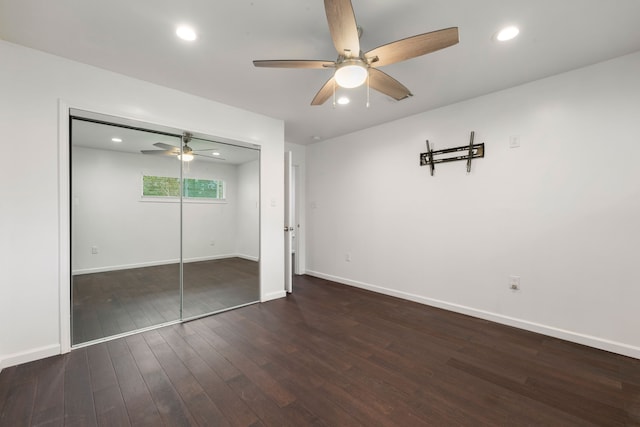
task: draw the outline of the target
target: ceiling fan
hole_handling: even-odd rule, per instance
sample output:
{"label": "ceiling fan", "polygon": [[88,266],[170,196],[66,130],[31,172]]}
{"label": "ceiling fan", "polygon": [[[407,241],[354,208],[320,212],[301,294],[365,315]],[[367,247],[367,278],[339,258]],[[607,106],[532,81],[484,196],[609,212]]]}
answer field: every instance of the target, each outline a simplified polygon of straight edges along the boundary
{"label": "ceiling fan", "polygon": [[[192,135],[186,132],[182,137],[182,150],[180,147],[160,142],[154,143],[153,145],[163,150],[140,150],[144,154],[172,156],[176,156],[180,161],[189,162],[193,160],[195,156],[199,156],[219,160],[227,160],[220,157],[218,152],[211,149],[194,150],[187,144],[191,141]],[[213,155],[208,155],[195,152],[198,151],[212,151]]]}
{"label": "ceiling fan", "polygon": [[427,54],[457,44],[459,40],[457,26],[410,37],[386,44],[363,53],[360,49],[360,41],[361,29],[357,26],[351,0],[324,0],[325,10],[333,43],[338,53],[337,61],[319,60],[253,60],[254,66],[259,67],[286,68],[335,68],[335,73],[323,86],[312,100],[311,105],[321,105],[334,93],[336,84],[347,89],[360,86],[367,80],[370,87],[397,100],[404,99],[413,95],[402,83],[376,68]]}

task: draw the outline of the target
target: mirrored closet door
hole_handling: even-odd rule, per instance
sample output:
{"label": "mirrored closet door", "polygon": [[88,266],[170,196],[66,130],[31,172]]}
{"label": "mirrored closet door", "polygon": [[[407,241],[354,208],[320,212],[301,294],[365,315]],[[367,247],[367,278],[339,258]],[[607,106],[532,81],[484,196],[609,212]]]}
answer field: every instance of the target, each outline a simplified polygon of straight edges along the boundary
{"label": "mirrored closet door", "polygon": [[256,302],[260,294],[259,267],[259,150],[204,135],[192,135],[185,131],[73,110],[70,125],[71,139],[71,269],[72,345],[76,346],[162,325],[202,316]]}
{"label": "mirrored closet door", "polygon": [[191,137],[188,143],[195,154],[193,161],[183,167],[183,179],[184,183],[182,212],[183,274],[183,317],[187,319],[259,301],[258,271],[259,227],[259,151],[221,143],[210,139]]}

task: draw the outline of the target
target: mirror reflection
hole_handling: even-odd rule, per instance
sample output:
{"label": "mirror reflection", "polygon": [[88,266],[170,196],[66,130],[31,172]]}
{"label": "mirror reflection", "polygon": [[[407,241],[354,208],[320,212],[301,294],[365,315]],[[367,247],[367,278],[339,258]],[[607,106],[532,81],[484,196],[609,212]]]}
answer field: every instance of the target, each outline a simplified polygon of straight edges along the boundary
{"label": "mirror reflection", "polygon": [[124,127],[115,123],[98,122],[76,117],[71,120],[72,272],[72,344],[75,345],[137,330],[209,314],[259,301],[259,150],[221,142],[207,136],[184,134],[181,130],[147,129],[143,126]]}

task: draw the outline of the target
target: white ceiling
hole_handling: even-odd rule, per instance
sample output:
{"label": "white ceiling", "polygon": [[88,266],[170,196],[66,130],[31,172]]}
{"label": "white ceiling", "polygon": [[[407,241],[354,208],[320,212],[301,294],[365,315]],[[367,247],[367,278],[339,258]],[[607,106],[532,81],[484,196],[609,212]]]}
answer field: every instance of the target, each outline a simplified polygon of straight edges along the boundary
{"label": "white ceiling", "polygon": [[[460,43],[448,49],[381,68],[409,88],[415,96],[398,102],[372,91],[370,108],[365,107],[365,88],[351,89],[352,103],[333,108],[331,100],[318,108],[309,105],[317,91],[331,75],[331,70],[254,68],[253,59],[336,59],[321,0],[134,0],[89,1],[85,0],[0,0],[0,38],[19,44],[284,120],[286,141],[305,144],[347,133],[640,50],[640,0],[352,0],[357,22],[365,30],[360,41],[363,51],[403,38],[452,26],[459,27]],[[510,43],[500,44],[491,40],[494,33],[506,24],[517,24],[521,30],[520,36]],[[175,38],[175,26],[186,22],[195,27],[199,37],[193,44]]]}

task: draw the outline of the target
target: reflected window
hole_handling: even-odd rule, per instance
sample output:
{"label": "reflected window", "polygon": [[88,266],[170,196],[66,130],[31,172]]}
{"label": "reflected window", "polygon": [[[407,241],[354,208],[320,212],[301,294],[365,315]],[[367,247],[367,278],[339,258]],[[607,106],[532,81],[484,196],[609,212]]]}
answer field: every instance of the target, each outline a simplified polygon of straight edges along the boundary
{"label": "reflected window", "polygon": [[[183,179],[183,190],[182,194],[184,198],[223,200],[225,199],[225,185],[223,180],[216,180],[189,178]],[[142,194],[143,197],[167,197],[176,198],[180,197],[180,179],[175,177],[143,175]]]}

